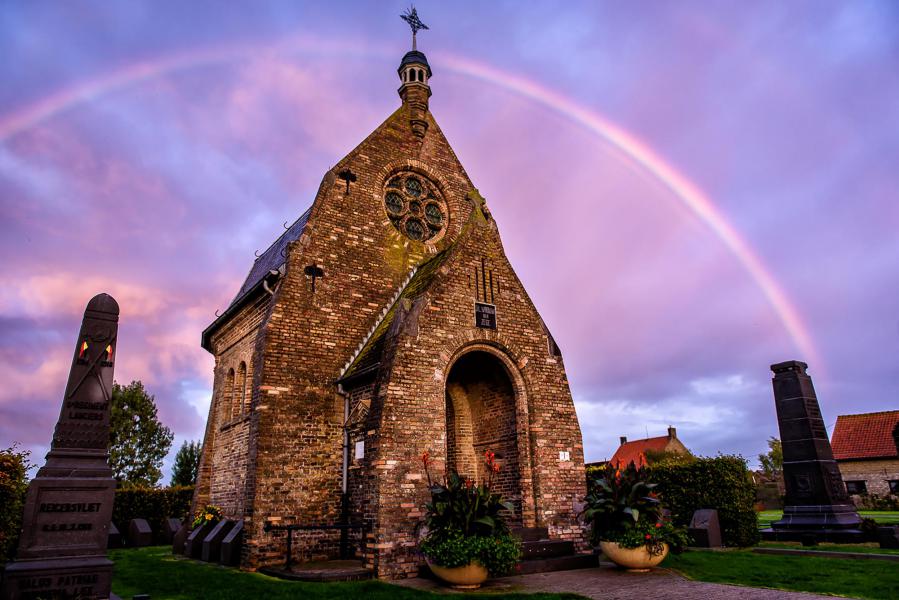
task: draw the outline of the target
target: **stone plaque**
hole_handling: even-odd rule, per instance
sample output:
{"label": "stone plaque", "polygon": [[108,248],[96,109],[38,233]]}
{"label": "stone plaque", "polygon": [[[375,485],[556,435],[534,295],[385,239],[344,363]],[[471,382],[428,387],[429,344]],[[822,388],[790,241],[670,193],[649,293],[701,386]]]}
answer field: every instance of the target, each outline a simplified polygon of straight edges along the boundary
{"label": "stone plaque", "polygon": [[220,564],[227,566],[238,566],[240,562],[241,547],[243,528],[243,521],[239,519],[222,541],[220,552]]}
{"label": "stone plaque", "polygon": [[110,597],[112,562],[106,558],[113,504],[115,485],[108,463],[110,405],[119,309],[114,299],[106,294],[99,294],[90,301],[86,309],[76,344],[62,406],[45,464],[30,483],[26,498],[22,530],[15,560],[7,565],[0,597],[4,599],[53,598],[105,599]]}
{"label": "stone plaque", "polygon": [[701,509],[695,511],[688,529],[688,533],[693,539],[693,546],[698,547],[718,547],[722,546],[722,539],[717,510],[711,509]]}
{"label": "stone plaque", "polygon": [[495,305],[477,302],[475,305],[475,314],[476,326],[482,328],[496,329],[496,309]]}
{"label": "stone plaque", "polygon": [[201,552],[201,560],[205,562],[219,562],[222,542],[236,522],[225,519],[216,524],[216,525],[203,540]]}
{"label": "stone plaque", "polygon": [[136,547],[143,547],[152,545],[153,541],[153,532],[148,522],[144,519],[132,519],[129,525],[128,542],[129,546]]}

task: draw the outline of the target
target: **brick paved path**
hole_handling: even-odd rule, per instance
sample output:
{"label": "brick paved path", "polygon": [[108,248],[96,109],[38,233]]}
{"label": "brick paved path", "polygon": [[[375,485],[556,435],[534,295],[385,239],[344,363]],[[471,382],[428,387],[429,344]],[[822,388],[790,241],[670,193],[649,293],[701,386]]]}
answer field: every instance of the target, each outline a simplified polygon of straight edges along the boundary
{"label": "brick paved path", "polygon": [[[705,599],[750,600],[807,600],[833,597],[813,594],[690,581],[666,569],[657,569],[649,573],[630,573],[610,567],[604,566],[599,568],[552,572],[501,578],[490,581],[481,590],[492,592],[573,592],[589,598],[601,598],[605,600],[657,598],[667,600]],[[394,582],[399,585],[437,592],[453,592],[432,579],[417,578]]]}

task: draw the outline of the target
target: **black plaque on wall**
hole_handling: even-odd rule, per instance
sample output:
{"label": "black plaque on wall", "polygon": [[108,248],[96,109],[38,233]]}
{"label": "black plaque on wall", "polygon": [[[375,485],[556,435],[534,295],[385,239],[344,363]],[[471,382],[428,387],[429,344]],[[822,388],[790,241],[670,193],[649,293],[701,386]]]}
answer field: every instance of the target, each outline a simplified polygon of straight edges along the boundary
{"label": "black plaque on wall", "polygon": [[495,305],[477,302],[475,305],[475,319],[477,327],[484,328],[496,329],[496,309]]}

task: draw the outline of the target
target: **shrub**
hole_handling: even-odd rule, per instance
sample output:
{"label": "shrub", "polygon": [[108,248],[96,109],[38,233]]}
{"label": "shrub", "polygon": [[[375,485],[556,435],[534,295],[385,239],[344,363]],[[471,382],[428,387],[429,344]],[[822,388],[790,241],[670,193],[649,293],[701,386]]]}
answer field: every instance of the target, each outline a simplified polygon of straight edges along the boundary
{"label": "shrub", "polygon": [[869,495],[852,495],[850,497],[858,510],[881,511],[899,511],[899,496],[893,495],[880,496],[880,495],[871,494]]}
{"label": "shrub", "polygon": [[485,455],[485,463],[488,480],[479,484],[452,471],[442,483],[432,481],[429,470],[430,460],[427,451],[421,458],[427,475],[431,500],[426,506],[426,523],[429,531],[419,547],[432,563],[449,568],[463,566],[476,561],[485,567],[492,576],[509,573],[520,556],[520,541],[511,535],[503,513],[513,510],[513,506],[503,500],[500,495],[492,492],[493,476],[501,470],[492,451],[488,450]]}
{"label": "shrub", "polygon": [[756,487],[744,460],[740,456],[723,455],[716,457],[704,457],[688,462],[664,462],[647,466],[651,479],[658,484],[657,491],[664,504],[671,511],[674,524],[687,526],[695,511],[701,509],[717,509],[724,545],[745,547],[755,545],[759,540],[757,514],[754,509]]}
{"label": "shrub", "polygon": [[20,532],[24,501],[28,486],[27,473],[31,466],[28,460],[29,452],[17,450],[17,445],[0,450],[0,508],[0,565],[12,559],[17,545]]}
{"label": "shrub", "polygon": [[123,534],[127,534],[130,521],[136,518],[142,518],[147,520],[154,532],[162,531],[165,519],[170,517],[183,519],[189,516],[193,493],[193,487],[174,487],[170,488],[125,488],[116,490],[113,511],[113,521],[117,527]]}

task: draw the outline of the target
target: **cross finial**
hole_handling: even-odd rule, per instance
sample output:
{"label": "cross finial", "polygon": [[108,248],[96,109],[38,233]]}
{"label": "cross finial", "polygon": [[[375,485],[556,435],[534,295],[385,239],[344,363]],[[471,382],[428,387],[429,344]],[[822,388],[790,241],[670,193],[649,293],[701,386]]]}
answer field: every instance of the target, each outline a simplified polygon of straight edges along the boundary
{"label": "cross finial", "polygon": [[407,22],[412,30],[413,40],[412,49],[416,51],[416,35],[418,30],[427,30],[429,29],[420,19],[414,6],[411,6],[405,13],[400,15],[402,19]]}

